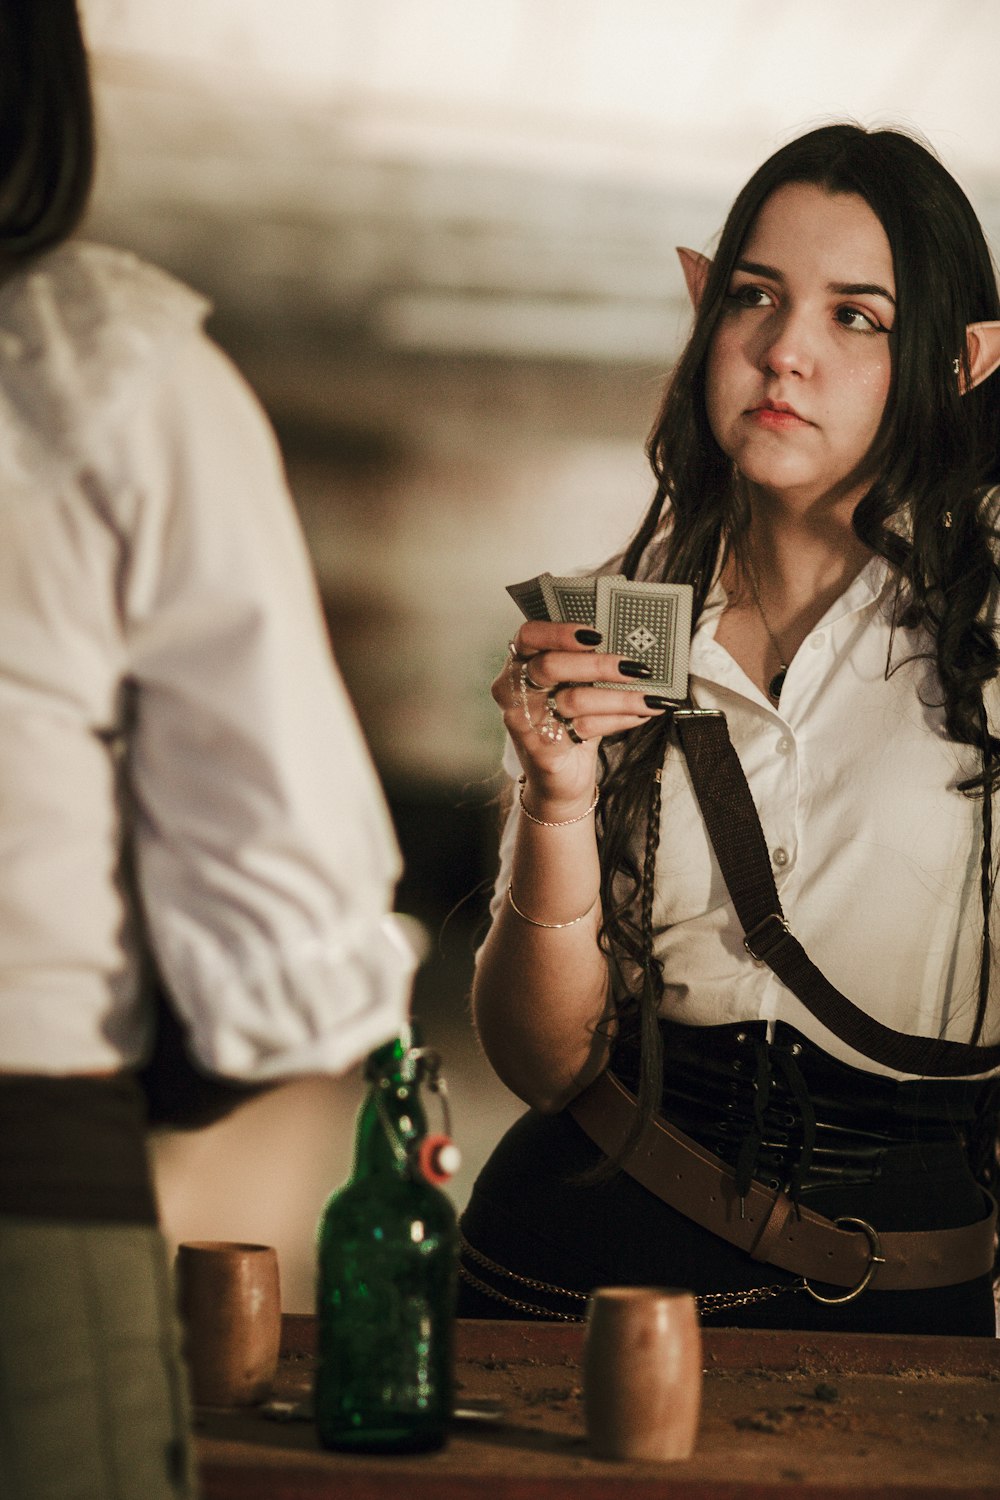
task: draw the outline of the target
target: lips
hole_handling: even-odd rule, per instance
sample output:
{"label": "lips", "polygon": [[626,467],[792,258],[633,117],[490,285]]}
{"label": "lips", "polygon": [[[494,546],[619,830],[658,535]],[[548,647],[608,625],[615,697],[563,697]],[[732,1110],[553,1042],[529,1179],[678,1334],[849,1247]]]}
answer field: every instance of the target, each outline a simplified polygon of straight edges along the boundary
{"label": "lips", "polygon": [[748,410],[747,415],[750,419],[762,426],[778,429],[787,428],[799,425],[812,425],[788,403],[778,401],[766,400],[755,407]]}

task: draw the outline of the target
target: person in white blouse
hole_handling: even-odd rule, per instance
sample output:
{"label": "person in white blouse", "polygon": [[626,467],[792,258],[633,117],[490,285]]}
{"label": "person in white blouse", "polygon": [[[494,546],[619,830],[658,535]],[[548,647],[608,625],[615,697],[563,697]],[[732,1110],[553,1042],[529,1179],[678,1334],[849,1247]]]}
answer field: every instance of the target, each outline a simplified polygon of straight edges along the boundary
{"label": "person in white blouse", "polygon": [[69,1494],[101,1500],[186,1496],[195,1493],[184,1388],[169,1275],[145,1150],[145,1104],[135,1076],[149,1060],[155,1020],[146,961],[153,958],[196,1067],[239,1091],[299,1075],[342,1072],[405,1025],[414,957],[390,910],[401,865],[393,829],[362,735],[331,655],[314,582],[270,426],[242,378],[204,332],[205,301],[163,273],[125,253],[71,239],[91,185],[93,138],[87,65],[74,0],[28,4],[0,2],[0,795],[0,1495],[12,1500]]}
{"label": "person in white blouse", "polygon": [[[704,1318],[729,1324],[987,1335],[996,1330],[992,1287],[1000,1018],[991,794],[999,778],[996,498],[1000,448],[1000,302],[985,236],[963,191],[930,150],[904,132],[831,124],[786,145],[757,171],[735,201],[713,258],[679,251],[695,309],[693,331],[670,380],[648,450],[658,487],[643,525],[612,569],[633,578],[693,585],[694,621],[687,700],[607,690],[644,667],[609,654],[593,630],[538,620],[521,624],[493,692],[507,726],[513,795],[489,933],[479,954],[473,999],[480,1039],[499,1076],[532,1107],[492,1153],[463,1218],[462,1312],[474,1316],[579,1318],[595,1284],[651,1282],[692,1288]],[[736,806],[704,780],[706,734],[719,767],[728,736],[753,798],[747,818],[764,872],[719,854],[737,824]],[[750,927],[744,918],[747,891],[769,893]]]}

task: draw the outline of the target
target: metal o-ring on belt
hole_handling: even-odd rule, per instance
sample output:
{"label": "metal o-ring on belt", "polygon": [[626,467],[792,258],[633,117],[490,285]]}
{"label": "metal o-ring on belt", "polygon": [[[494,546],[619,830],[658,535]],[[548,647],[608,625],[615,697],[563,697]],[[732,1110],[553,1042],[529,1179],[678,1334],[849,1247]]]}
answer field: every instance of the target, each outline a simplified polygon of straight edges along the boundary
{"label": "metal o-ring on belt", "polygon": [[[849,1302],[866,1290],[930,1289],[971,1280],[992,1271],[997,1206],[984,1191],[988,1212],[977,1223],[950,1229],[880,1233],[865,1221],[848,1218],[833,1221],[807,1208],[795,1206],[787,1194],[753,1181],[743,1198],[738,1193],[732,1168],[659,1116],[652,1118],[621,1166],[642,1186],[701,1226],[747,1252],[751,1257],[802,1276],[806,1289],[817,1301]],[[636,1110],[635,1098],[613,1074],[605,1072],[567,1107],[567,1112],[603,1152],[614,1160],[627,1136]],[[813,1281],[849,1289],[845,1297],[819,1293],[808,1284]]]}

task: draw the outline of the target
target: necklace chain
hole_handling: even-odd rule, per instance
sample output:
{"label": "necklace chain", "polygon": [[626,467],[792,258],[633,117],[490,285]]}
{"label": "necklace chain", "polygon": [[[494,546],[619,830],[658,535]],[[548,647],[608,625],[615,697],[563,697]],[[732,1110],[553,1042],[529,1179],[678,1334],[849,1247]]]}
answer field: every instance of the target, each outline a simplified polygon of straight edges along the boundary
{"label": "necklace chain", "polygon": [[779,664],[778,670],[770,679],[767,686],[768,694],[774,702],[778,702],[789,667],[782,649],[770,626],[762,604],[755,573],[749,563],[744,570],[758,612]]}

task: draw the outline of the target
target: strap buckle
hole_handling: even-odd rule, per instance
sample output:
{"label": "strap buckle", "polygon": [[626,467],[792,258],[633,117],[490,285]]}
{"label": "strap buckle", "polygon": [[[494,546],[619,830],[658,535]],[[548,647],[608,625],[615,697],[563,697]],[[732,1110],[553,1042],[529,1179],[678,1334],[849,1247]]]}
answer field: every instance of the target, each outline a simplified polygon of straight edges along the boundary
{"label": "strap buckle", "polygon": [[[745,936],[743,941],[745,949],[752,957],[761,961],[766,961],[767,953],[776,946],[789,931],[788,923],[780,912],[772,912],[750,930]],[[758,947],[753,946],[754,942],[758,937],[772,922],[777,923],[780,930],[769,942],[763,943]]]}
{"label": "strap buckle", "polygon": [[867,1237],[869,1244],[869,1263],[859,1282],[844,1294],[830,1295],[821,1294],[812,1287],[806,1277],[801,1278],[803,1289],[816,1301],[824,1305],[831,1306],[849,1303],[856,1299],[866,1290],[878,1266],[886,1263],[881,1251],[881,1242],[877,1231],[865,1220],[849,1216],[841,1216],[832,1221],[838,1226],[851,1225],[862,1231]]}
{"label": "strap buckle", "polygon": [[715,717],[720,718],[725,718],[723,710],[692,707],[690,708],[677,708],[673,710],[673,720]]}

